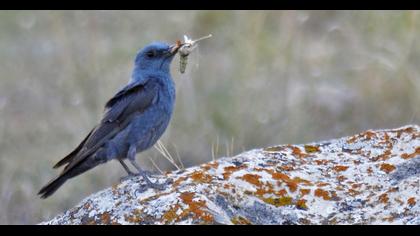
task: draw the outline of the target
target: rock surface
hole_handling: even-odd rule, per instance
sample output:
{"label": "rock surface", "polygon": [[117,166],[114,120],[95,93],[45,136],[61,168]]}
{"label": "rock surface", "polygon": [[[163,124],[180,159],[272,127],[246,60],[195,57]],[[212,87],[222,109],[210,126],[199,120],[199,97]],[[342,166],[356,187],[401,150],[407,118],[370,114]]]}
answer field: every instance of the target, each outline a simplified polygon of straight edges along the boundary
{"label": "rock surface", "polygon": [[413,125],[389,130],[368,131],[348,137],[303,145],[283,145],[248,151],[234,157],[224,158],[195,167],[154,177],[162,183],[168,177],[174,181],[163,191],[145,188],[141,177],[134,177],[88,197],[78,205],[44,224],[415,224],[420,225],[420,127]]}

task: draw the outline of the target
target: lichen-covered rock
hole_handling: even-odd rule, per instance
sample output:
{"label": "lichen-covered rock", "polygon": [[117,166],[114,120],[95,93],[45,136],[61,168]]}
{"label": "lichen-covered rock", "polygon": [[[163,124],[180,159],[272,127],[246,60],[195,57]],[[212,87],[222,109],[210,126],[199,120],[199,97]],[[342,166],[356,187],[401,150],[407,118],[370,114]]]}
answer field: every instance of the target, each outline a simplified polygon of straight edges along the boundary
{"label": "lichen-covered rock", "polygon": [[368,131],[349,137],[304,145],[283,145],[248,151],[234,157],[225,158],[181,171],[170,172],[154,178],[162,182],[168,177],[174,181],[163,191],[145,188],[141,177],[134,177],[88,197],[77,206],[43,224],[420,224],[420,126],[406,126],[401,128],[388,130]]}

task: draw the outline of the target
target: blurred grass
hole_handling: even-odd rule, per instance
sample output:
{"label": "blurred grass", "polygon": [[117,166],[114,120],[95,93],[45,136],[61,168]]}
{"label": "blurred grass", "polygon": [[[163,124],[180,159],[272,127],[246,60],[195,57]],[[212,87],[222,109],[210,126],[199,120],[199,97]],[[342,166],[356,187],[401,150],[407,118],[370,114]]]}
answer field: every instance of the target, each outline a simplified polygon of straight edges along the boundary
{"label": "blurred grass", "polygon": [[[413,11],[134,11],[0,11],[0,172],[0,224],[33,224],[47,219],[79,202],[85,196],[118,182],[124,171],[116,162],[111,162],[70,181],[49,200],[40,200],[35,194],[40,187],[58,173],[51,166],[75,147],[101,116],[104,104],[129,78],[136,51],[149,42],[157,40],[173,42],[185,33],[194,38],[212,33],[213,38],[202,43],[197,52],[191,55],[186,74],[182,75],[178,72],[178,57],[174,62],[172,74],[177,85],[177,102],[173,120],[162,141],[172,154],[178,152],[187,167],[211,160],[212,155],[217,157],[231,155],[253,148],[285,143],[302,143],[350,135],[366,129],[389,128],[419,122],[420,86],[419,70],[420,48],[418,43],[420,22],[419,12]],[[153,158],[162,170],[169,170],[175,168],[153,149],[138,156],[146,167],[153,168],[147,157]]]}

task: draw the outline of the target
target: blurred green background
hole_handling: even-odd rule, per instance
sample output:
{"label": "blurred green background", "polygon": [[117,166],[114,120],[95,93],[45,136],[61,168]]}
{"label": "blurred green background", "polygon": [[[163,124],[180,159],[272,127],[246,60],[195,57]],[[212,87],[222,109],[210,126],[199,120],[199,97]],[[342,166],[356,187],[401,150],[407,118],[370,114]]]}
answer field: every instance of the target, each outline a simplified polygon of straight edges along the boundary
{"label": "blurred green background", "polygon": [[[186,34],[194,38],[213,33],[213,38],[202,42],[190,57],[186,74],[179,74],[178,56],[172,66],[172,74],[177,86],[176,108],[171,123],[162,140],[172,155],[178,155],[186,167],[199,164],[223,156],[231,156],[249,149],[278,144],[318,141],[357,133],[366,129],[391,128],[409,124],[419,124],[420,80],[419,12],[411,11],[0,11],[0,224],[31,224],[46,220],[76,204],[88,195],[118,182],[125,172],[117,162],[112,161],[68,182],[48,200],[40,200],[36,195],[39,188],[57,174],[51,167],[77,145],[100,118],[106,101],[128,81],[136,51],[146,44],[157,40],[172,43]],[[155,148],[138,156],[139,161],[150,170],[155,169],[148,158],[152,158],[163,171],[175,169]]]}

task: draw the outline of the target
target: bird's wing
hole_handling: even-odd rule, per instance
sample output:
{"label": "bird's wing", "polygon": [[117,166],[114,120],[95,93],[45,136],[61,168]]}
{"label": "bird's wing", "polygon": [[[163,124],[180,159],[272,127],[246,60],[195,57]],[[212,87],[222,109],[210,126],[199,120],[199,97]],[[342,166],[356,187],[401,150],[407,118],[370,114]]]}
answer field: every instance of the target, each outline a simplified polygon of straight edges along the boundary
{"label": "bird's wing", "polygon": [[149,80],[150,82],[137,83],[133,83],[126,86],[121,90],[112,98],[106,103],[105,108],[105,113],[102,122],[111,122],[124,120],[126,116],[136,111],[141,110],[149,105],[157,95],[157,88],[156,83]]}
{"label": "bird's wing", "polygon": [[128,85],[125,87],[106,103],[104,116],[99,125],[94,128],[94,129],[87,138],[80,150],[75,156],[68,161],[69,163],[64,169],[62,173],[63,174],[83,161],[87,157],[96,151],[107,141],[127,126],[135,114],[140,114],[151,105],[158,95],[157,90],[157,85],[152,82],[146,82],[144,83],[137,83]]}

